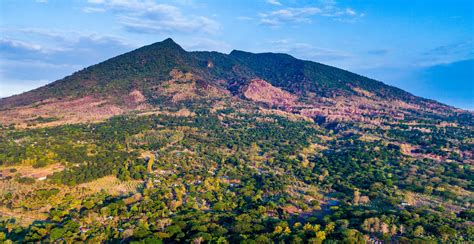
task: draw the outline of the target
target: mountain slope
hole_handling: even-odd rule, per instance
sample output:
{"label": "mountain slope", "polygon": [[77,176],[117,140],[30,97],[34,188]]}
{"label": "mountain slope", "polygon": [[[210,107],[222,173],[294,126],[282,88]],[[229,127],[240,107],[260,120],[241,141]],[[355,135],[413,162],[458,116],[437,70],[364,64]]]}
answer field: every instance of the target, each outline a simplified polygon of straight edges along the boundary
{"label": "mountain slope", "polygon": [[23,94],[0,100],[0,242],[25,243],[59,242],[120,243],[350,243],[473,242],[474,122],[473,114],[415,96],[394,87],[330,66],[296,59],[286,54],[255,54],[239,51],[224,54],[215,52],[187,52],[171,40],[167,39],[94,65],[48,85]]}
{"label": "mountain slope", "polygon": [[[282,106],[271,102],[256,102],[261,106],[268,108],[277,107],[286,111],[312,118],[321,116],[333,120],[365,120],[376,121],[393,117],[403,119],[407,114],[426,113],[445,116],[451,116],[461,111],[431,100],[420,98],[397,88],[385,84],[347,71],[314,62],[299,60],[289,55],[270,53],[255,54],[236,50],[227,55],[215,52],[187,52],[171,39],[166,40],[134,50],[89,67],[48,85],[25,93],[0,100],[0,122],[5,123],[9,117],[18,117],[13,122],[19,123],[34,119],[34,116],[70,118],[68,122],[80,122],[94,116],[103,118],[135,110],[142,110],[156,106],[172,108],[186,106],[175,101],[171,93],[181,93],[182,100],[194,103],[215,100],[210,93],[217,91],[225,97],[218,96],[217,100],[228,99],[239,99],[243,102],[255,102],[243,93],[252,80],[259,79],[272,86],[268,92],[275,88],[288,92],[297,98],[294,103]],[[90,114],[82,114],[78,111],[66,114],[58,113],[55,108],[65,102],[81,105],[86,106],[78,110],[90,109]],[[179,82],[190,82],[189,89],[184,88],[166,91],[162,86],[181,86]],[[190,81],[179,81],[173,76],[179,73],[187,74],[193,77]],[[253,90],[265,93],[265,88]],[[24,109],[20,116],[17,112]]]}

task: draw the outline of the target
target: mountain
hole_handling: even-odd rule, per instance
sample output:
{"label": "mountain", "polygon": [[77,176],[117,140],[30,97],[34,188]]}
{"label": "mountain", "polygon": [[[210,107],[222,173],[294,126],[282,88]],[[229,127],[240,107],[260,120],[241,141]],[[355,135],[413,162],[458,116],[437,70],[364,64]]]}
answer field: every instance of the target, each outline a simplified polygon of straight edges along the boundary
{"label": "mountain", "polygon": [[228,54],[213,52],[188,52],[169,38],[93,65],[55,82],[31,91],[0,100],[0,242],[13,243],[33,242],[148,243],[287,243],[474,242],[473,217],[474,114],[431,100],[422,98],[375,80],[323,64],[297,59],[287,54],[267,53],[257,54],[235,50]]}
{"label": "mountain", "polygon": [[[267,107],[275,107],[311,118],[319,116],[335,120],[366,120],[377,121],[394,115],[401,118],[415,110],[423,113],[451,115],[461,111],[434,101],[417,97],[400,89],[385,84],[347,71],[314,62],[299,60],[289,55],[270,53],[255,54],[247,52],[234,50],[228,55],[216,52],[187,52],[171,39],[140,48],[84,69],[62,79],[37,89],[25,93],[0,100],[0,109],[7,111],[8,116],[3,116],[3,122],[11,117],[23,118],[15,121],[20,123],[35,116],[75,119],[81,121],[90,117],[105,117],[119,114],[153,105],[173,107],[180,107],[183,103],[177,103],[176,99],[190,102],[202,99],[207,100],[216,99],[209,92],[216,91],[223,100],[223,93],[227,99],[232,98],[256,102]],[[280,105],[278,95],[272,97],[271,101],[255,98],[264,95],[268,92],[272,93],[272,89],[279,89],[296,97],[291,102]],[[74,107],[85,105],[91,114],[85,115],[79,111],[65,114],[58,113],[56,106]],[[262,88],[252,90],[258,94],[251,95],[244,90],[252,83]],[[176,89],[182,82],[189,83],[187,89]]]}

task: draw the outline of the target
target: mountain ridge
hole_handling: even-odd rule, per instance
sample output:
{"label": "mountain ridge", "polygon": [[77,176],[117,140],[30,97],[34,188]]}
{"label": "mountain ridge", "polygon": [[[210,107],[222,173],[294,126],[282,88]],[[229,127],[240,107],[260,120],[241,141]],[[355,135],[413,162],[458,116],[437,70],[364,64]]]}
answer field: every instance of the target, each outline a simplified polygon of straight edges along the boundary
{"label": "mountain ridge", "polygon": [[[341,69],[334,67],[311,61],[301,60],[287,54],[281,53],[274,53],[270,52],[262,53],[253,53],[240,50],[233,50],[228,54],[210,51],[212,52],[203,51],[187,52],[172,39],[168,38],[161,42],[157,42],[131,51],[106,60],[95,65],[89,66],[82,70],[73,73],[73,74],[39,88],[32,90],[33,91],[46,87],[50,88],[55,86],[55,83],[60,82],[78,74],[108,63],[112,62],[126,56],[134,54],[139,57],[142,53],[142,51],[152,52],[159,51],[166,51],[159,54],[166,59],[167,62],[171,62],[175,65],[180,62],[181,55],[188,54],[192,54],[205,53],[212,57],[214,54],[223,55],[227,57],[234,57],[239,60],[251,59],[251,66],[260,60],[279,58],[284,63],[279,63],[279,65],[291,65],[294,67],[299,68],[299,66],[310,65],[317,65],[331,69],[336,69],[341,72],[350,75],[358,77],[361,79],[368,80],[379,83],[379,85],[390,87],[398,90],[411,96],[416,97],[416,96],[400,89],[372,79]],[[10,98],[8,97],[0,99],[0,108],[5,102],[3,100]],[[284,87],[293,85],[295,84],[276,84]],[[174,51],[170,54],[174,54],[174,58],[170,58],[170,55],[169,51]],[[338,80],[332,80],[334,85],[338,84]],[[259,73],[265,75],[266,70],[264,69]],[[298,74],[294,75],[303,75],[300,70],[297,70]],[[23,96],[20,94],[12,96],[13,97]],[[304,83],[306,77],[301,77]],[[276,80],[269,78],[270,82]],[[111,71],[108,75],[114,75]],[[291,61],[296,62],[294,65]],[[84,84],[87,80],[83,80]]]}
{"label": "mountain ridge", "polygon": [[[419,97],[395,87],[342,69],[311,61],[300,60],[288,54],[276,53],[253,53],[234,49],[228,54],[210,51],[196,51],[188,52],[170,38],[159,42],[153,43],[95,64],[42,87],[17,95],[0,99],[0,111],[10,111],[15,108],[39,106],[53,102],[91,97],[94,102],[105,101],[106,104],[128,111],[143,108],[143,104],[154,106],[183,107],[162,94],[178,92],[178,87],[171,91],[166,91],[160,87],[168,81],[178,78],[171,74],[176,71],[192,76],[193,82],[189,91],[181,91],[181,97],[188,97],[187,101],[196,100],[215,100],[202,86],[217,90],[224,94],[228,91],[233,97],[245,100],[244,102],[255,102],[243,95],[245,88],[255,79],[262,80],[272,86],[296,96],[297,104],[286,104],[282,110],[303,115],[313,118],[320,116],[329,117],[334,116],[347,120],[364,116],[374,117],[374,113],[383,118],[399,113],[411,114],[415,111],[446,116],[455,113],[466,112],[432,100]],[[139,103],[134,103],[132,97],[138,93],[145,98]],[[260,106],[271,107],[276,105],[270,101],[266,103],[258,102]],[[186,92],[198,95],[182,95]],[[254,91],[266,92],[255,88]],[[199,94],[206,94],[203,99]]]}

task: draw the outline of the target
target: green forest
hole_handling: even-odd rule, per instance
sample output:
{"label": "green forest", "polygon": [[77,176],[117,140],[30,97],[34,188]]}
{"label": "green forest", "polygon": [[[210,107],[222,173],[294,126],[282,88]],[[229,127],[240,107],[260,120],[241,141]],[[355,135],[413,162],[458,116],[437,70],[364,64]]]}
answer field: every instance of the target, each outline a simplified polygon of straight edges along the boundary
{"label": "green forest", "polygon": [[[41,128],[17,129],[13,126],[0,127],[0,163],[2,170],[1,213],[14,213],[0,220],[0,243],[40,242],[185,243],[365,243],[369,241],[400,242],[474,242],[473,180],[472,155],[461,153],[473,149],[473,131],[464,127],[438,127],[434,118],[418,122],[418,131],[407,125],[411,121],[385,122],[390,126],[371,128],[355,123],[322,122],[317,123],[280,116],[241,112],[230,108],[213,111],[198,107],[192,116],[122,114],[100,123],[65,125]],[[104,177],[113,178],[118,186],[128,185],[127,191],[116,195],[103,188],[89,192],[84,186],[97,186]],[[63,168],[42,179],[18,174],[27,165],[34,171],[48,168],[58,163]],[[24,222],[19,216],[36,214],[44,217]]]}

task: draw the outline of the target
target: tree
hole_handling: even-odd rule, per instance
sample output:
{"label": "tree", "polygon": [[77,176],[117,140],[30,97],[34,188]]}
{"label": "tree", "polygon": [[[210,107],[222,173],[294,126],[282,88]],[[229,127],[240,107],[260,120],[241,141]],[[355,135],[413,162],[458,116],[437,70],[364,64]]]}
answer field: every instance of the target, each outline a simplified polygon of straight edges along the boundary
{"label": "tree", "polygon": [[280,226],[276,226],[273,232],[275,234],[281,234],[283,230],[284,229]]}
{"label": "tree", "polygon": [[363,234],[358,231],[354,229],[348,229],[344,231],[343,232],[343,242],[352,244],[354,243],[358,244],[362,244],[366,243],[366,239],[365,241]]}
{"label": "tree", "polygon": [[120,168],[118,178],[123,181],[127,181],[131,179],[130,173],[125,165],[124,167]]}
{"label": "tree", "polygon": [[220,211],[225,210],[226,206],[224,202],[218,202],[214,204],[213,209],[213,210],[218,211]]}
{"label": "tree", "polygon": [[326,238],[326,233],[323,231],[317,231],[316,233],[316,237],[314,238],[309,239],[308,242],[308,243],[315,244],[319,244],[323,243],[323,242]]}
{"label": "tree", "polygon": [[365,219],[362,225],[362,229],[366,231],[367,232],[373,233],[375,232],[379,232],[380,228],[380,220],[376,217],[372,218]]}
{"label": "tree", "polygon": [[440,226],[437,230],[439,234],[442,238],[443,241],[447,241],[450,237],[452,237],[456,235],[456,230],[452,228],[447,225]]}
{"label": "tree", "polygon": [[424,233],[424,228],[420,225],[416,227],[415,228],[413,231],[413,236],[417,237],[421,237]]}
{"label": "tree", "polygon": [[240,233],[248,233],[252,231],[252,227],[251,222],[252,218],[247,214],[243,214],[236,217],[236,222],[233,228],[235,232]]}
{"label": "tree", "polygon": [[66,231],[62,228],[58,228],[60,227],[56,228],[55,228],[51,230],[50,235],[50,239],[53,241],[57,240],[62,237],[63,237],[63,236],[65,232]]}
{"label": "tree", "polygon": [[255,238],[255,243],[267,244],[274,243],[271,240],[271,239],[264,235],[258,235],[256,239]]}
{"label": "tree", "polygon": [[334,231],[335,225],[335,223],[333,222],[329,222],[331,223],[328,223],[325,227],[324,231],[328,234],[330,234]]}
{"label": "tree", "polygon": [[88,200],[84,202],[83,203],[83,207],[87,208],[85,209],[90,209],[94,207],[94,202],[92,200]]}
{"label": "tree", "polygon": [[322,241],[324,241],[326,238],[326,232],[324,231],[320,231],[316,232],[316,238]]}

